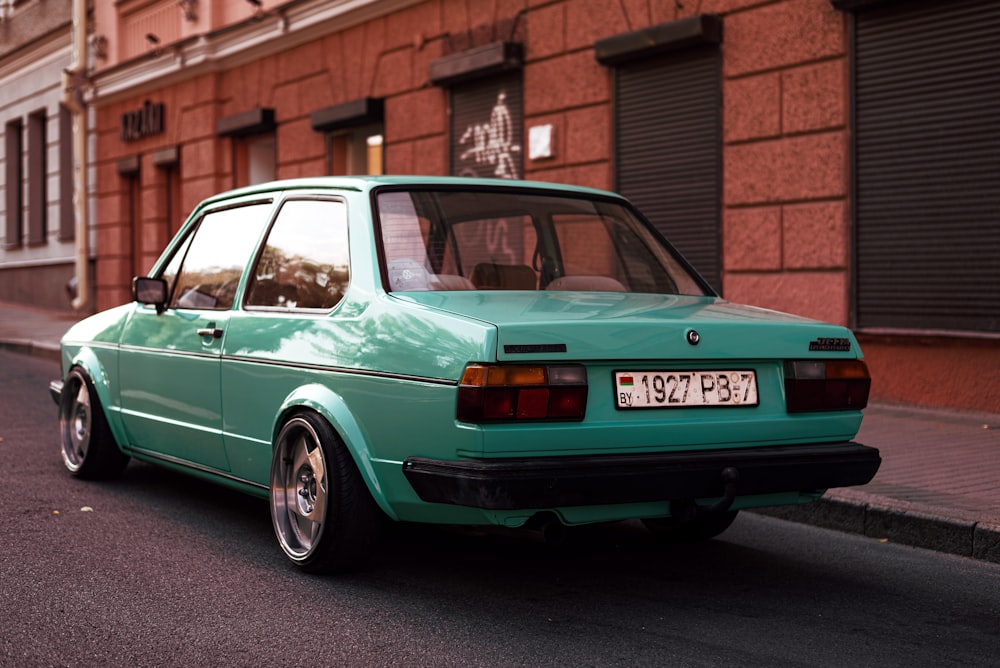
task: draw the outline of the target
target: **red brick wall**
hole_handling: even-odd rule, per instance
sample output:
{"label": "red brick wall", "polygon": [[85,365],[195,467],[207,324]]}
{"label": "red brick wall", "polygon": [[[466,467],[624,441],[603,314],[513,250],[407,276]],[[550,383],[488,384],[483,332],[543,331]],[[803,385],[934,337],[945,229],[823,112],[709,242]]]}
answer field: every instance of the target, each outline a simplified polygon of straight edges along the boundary
{"label": "red brick wall", "polygon": [[[545,123],[555,126],[554,157],[524,163],[526,177],[606,188],[613,186],[612,71],[596,62],[592,46],[597,39],[702,13],[723,14],[723,217],[723,291],[727,298],[849,325],[850,235],[847,17],[823,0],[663,0],[429,0],[392,15],[368,21],[269,57],[110,104],[98,103],[97,272],[98,307],[103,308],[128,300],[129,265],[126,196],[115,165],[120,158],[142,153],[142,260],[148,267],[165,242],[160,183],[148,156],[158,148],[181,145],[182,208],[188,212],[202,199],[230,186],[233,172],[231,141],[215,136],[216,119],[260,106],[276,109],[278,178],[319,174],[325,171],[324,139],[310,127],[309,114],[316,109],[366,96],[385,98],[385,168],[390,173],[447,174],[449,169],[447,91],[429,84],[427,67],[436,58],[503,38],[524,43],[525,129]],[[968,390],[962,379],[982,368],[1000,368],[998,347],[954,339],[912,340],[868,336],[864,344],[875,379],[872,395],[877,399],[996,411],[1000,401],[994,394]],[[146,98],[166,104],[166,133],[123,145],[117,135],[121,113],[140,107]]]}
{"label": "red brick wall", "polygon": [[[445,174],[448,170],[447,92],[428,82],[428,64],[448,52],[514,36],[525,43],[524,94],[525,127],[546,123],[555,125],[555,157],[525,163],[526,177],[606,188],[612,187],[612,71],[596,62],[592,46],[597,39],[704,12],[724,13],[723,70],[724,191],[723,196],[724,291],[727,297],[843,323],[848,321],[848,254],[845,18],[824,0],[706,0],[682,4],[650,0],[565,0],[560,2],[432,0],[232,69],[163,88],[154,95],[167,109],[166,133],[124,145],[117,138],[119,114],[141,105],[147,95],[99,108],[101,174],[122,157],[180,144],[183,209],[188,212],[199,200],[232,184],[231,141],[214,136],[215,120],[260,106],[276,109],[278,178],[293,178],[325,171],[324,139],[310,127],[309,114],[316,109],[365,96],[385,97],[386,171],[397,173]],[[144,161],[143,261],[150,264],[164,242],[155,170]],[[127,276],[108,265],[113,255],[106,245],[98,263],[99,307],[128,299]],[[100,179],[98,195],[102,228],[124,226],[117,177]]]}
{"label": "red brick wall", "polygon": [[724,155],[724,290],[726,297],[844,324],[848,323],[849,252],[846,18],[825,0],[787,0],[753,7],[726,17],[724,25]]}
{"label": "red brick wall", "polygon": [[950,338],[951,337],[889,336],[860,335],[860,339],[872,379],[872,396],[877,400],[994,413],[1000,412],[1000,384],[994,382],[1000,372],[1000,347],[995,340]]}

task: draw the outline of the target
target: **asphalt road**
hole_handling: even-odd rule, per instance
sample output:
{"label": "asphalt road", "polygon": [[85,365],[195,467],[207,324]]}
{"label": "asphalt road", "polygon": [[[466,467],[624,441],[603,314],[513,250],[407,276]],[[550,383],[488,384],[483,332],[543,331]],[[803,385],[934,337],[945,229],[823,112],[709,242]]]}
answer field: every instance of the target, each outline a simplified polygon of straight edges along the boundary
{"label": "asphalt road", "polygon": [[48,380],[59,374],[53,363],[0,350],[0,659],[0,666],[384,665],[403,666],[662,666],[971,666],[998,665],[1000,653],[1000,566],[744,513],[721,538],[696,547],[670,548],[657,544],[637,525],[626,523],[580,530],[558,548],[510,537],[406,526],[390,531],[367,570],[347,576],[313,578],[286,564],[274,541],[265,502],[134,461],[118,482],[79,482],[64,472],[57,449],[56,410],[47,393]]}

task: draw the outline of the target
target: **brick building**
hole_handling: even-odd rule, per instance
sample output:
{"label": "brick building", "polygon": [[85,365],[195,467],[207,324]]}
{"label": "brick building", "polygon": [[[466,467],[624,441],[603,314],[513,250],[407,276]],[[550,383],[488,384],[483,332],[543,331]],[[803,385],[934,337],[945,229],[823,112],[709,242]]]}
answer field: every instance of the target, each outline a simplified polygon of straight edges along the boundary
{"label": "brick building", "polygon": [[1000,411],[1000,187],[999,56],[992,46],[1000,20],[999,3],[981,0],[895,2],[891,0],[335,0],[123,1],[95,6],[90,104],[96,113],[96,302],[99,309],[124,302],[131,276],[145,272],[197,201],[220,190],[264,180],[330,173],[475,174],[557,181],[618,190],[633,199],[725,297],[848,325],[859,331],[873,374],[877,399]]}

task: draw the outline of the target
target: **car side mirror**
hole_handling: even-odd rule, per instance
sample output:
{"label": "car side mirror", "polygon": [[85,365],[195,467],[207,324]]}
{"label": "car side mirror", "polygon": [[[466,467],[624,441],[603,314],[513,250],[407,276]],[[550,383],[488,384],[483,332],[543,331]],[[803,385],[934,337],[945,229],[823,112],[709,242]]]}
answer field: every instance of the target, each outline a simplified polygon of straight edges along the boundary
{"label": "car side mirror", "polygon": [[163,313],[166,307],[167,295],[167,284],[165,280],[159,278],[139,277],[133,279],[133,299],[141,304],[152,305],[156,308],[157,314]]}

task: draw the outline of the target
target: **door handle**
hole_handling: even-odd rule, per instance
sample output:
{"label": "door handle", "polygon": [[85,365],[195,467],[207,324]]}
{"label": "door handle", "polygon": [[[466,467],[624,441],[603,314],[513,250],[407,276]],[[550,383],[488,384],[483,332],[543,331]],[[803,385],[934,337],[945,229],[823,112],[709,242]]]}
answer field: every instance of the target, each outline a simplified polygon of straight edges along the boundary
{"label": "door handle", "polygon": [[216,339],[221,338],[223,334],[223,330],[213,326],[203,328],[199,328],[196,333],[200,336],[210,336]]}

